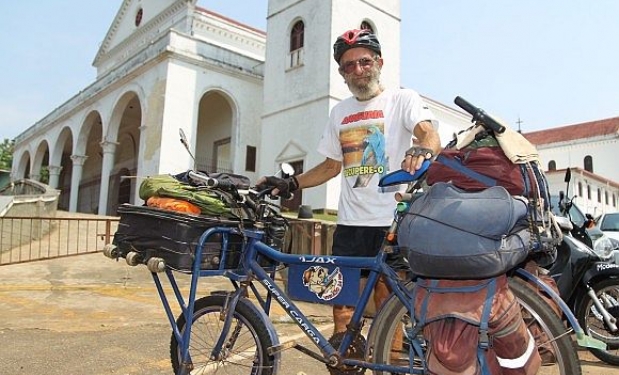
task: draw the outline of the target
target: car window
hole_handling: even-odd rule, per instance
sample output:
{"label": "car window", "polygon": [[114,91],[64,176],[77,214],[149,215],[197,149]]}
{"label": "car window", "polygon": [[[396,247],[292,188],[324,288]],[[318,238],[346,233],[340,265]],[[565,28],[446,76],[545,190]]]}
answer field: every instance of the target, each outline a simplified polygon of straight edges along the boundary
{"label": "car window", "polygon": [[619,231],[619,213],[615,214],[606,214],[604,215],[600,224],[600,229],[603,231]]}

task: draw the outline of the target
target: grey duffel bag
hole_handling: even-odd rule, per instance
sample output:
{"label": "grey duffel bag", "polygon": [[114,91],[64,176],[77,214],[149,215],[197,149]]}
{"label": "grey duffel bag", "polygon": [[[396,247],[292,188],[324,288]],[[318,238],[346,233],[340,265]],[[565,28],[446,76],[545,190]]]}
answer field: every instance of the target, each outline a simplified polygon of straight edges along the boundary
{"label": "grey duffel bag", "polygon": [[477,192],[467,192],[447,183],[436,183],[425,193],[411,204],[398,229],[398,242],[400,246],[408,249],[408,258],[411,269],[418,276],[433,278],[460,279],[479,279],[493,277],[514,268],[526,258],[529,252],[531,239],[527,217],[527,202],[510,195],[504,187],[496,186]]}

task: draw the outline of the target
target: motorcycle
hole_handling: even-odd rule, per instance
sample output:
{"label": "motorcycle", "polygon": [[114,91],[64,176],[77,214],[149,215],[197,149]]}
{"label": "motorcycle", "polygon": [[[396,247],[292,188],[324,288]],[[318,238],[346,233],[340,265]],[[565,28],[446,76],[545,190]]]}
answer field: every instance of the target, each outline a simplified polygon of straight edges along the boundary
{"label": "motorcycle", "polygon": [[[556,260],[547,268],[551,277],[555,280],[562,298],[570,307],[578,319],[581,326],[587,334],[607,344],[606,350],[589,348],[593,355],[605,362],[612,365],[619,365],[619,265],[615,263],[615,253],[618,251],[613,249],[594,252],[593,247],[602,248],[601,244],[596,245],[586,221],[579,225],[572,218],[571,211],[576,209],[572,199],[568,198],[567,192],[560,192],[558,206],[559,214],[555,217],[563,233],[563,240],[558,247]],[[568,185],[571,178],[571,173],[569,167],[564,178]]]}

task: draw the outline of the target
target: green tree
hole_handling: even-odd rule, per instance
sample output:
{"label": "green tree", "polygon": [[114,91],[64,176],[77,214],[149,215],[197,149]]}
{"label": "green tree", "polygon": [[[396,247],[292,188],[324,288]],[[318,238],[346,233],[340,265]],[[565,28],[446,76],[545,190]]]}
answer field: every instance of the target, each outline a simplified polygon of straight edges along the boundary
{"label": "green tree", "polygon": [[3,142],[0,145],[0,169],[11,170],[12,164],[14,147],[15,141],[11,140],[5,138]]}

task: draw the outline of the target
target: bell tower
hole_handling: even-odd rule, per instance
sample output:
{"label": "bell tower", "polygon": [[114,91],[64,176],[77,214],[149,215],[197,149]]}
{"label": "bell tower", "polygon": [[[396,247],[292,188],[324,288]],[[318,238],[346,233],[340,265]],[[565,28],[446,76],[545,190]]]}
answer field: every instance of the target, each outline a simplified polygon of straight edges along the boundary
{"label": "bell tower", "polygon": [[[264,96],[262,126],[262,142],[260,156],[260,171],[276,171],[281,161],[302,165],[303,170],[308,170],[325,159],[316,149],[331,108],[341,100],[351,95],[338,72],[337,65],[333,58],[333,44],[338,36],[348,29],[369,27],[375,32],[381,44],[384,65],[381,75],[381,83],[386,87],[400,87],[400,0],[268,0],[266,61],[264,68]],[[302,204],[309,204],[315,209],[336,209],[339,192],[339,176],[325,185],[303,191]]]}

